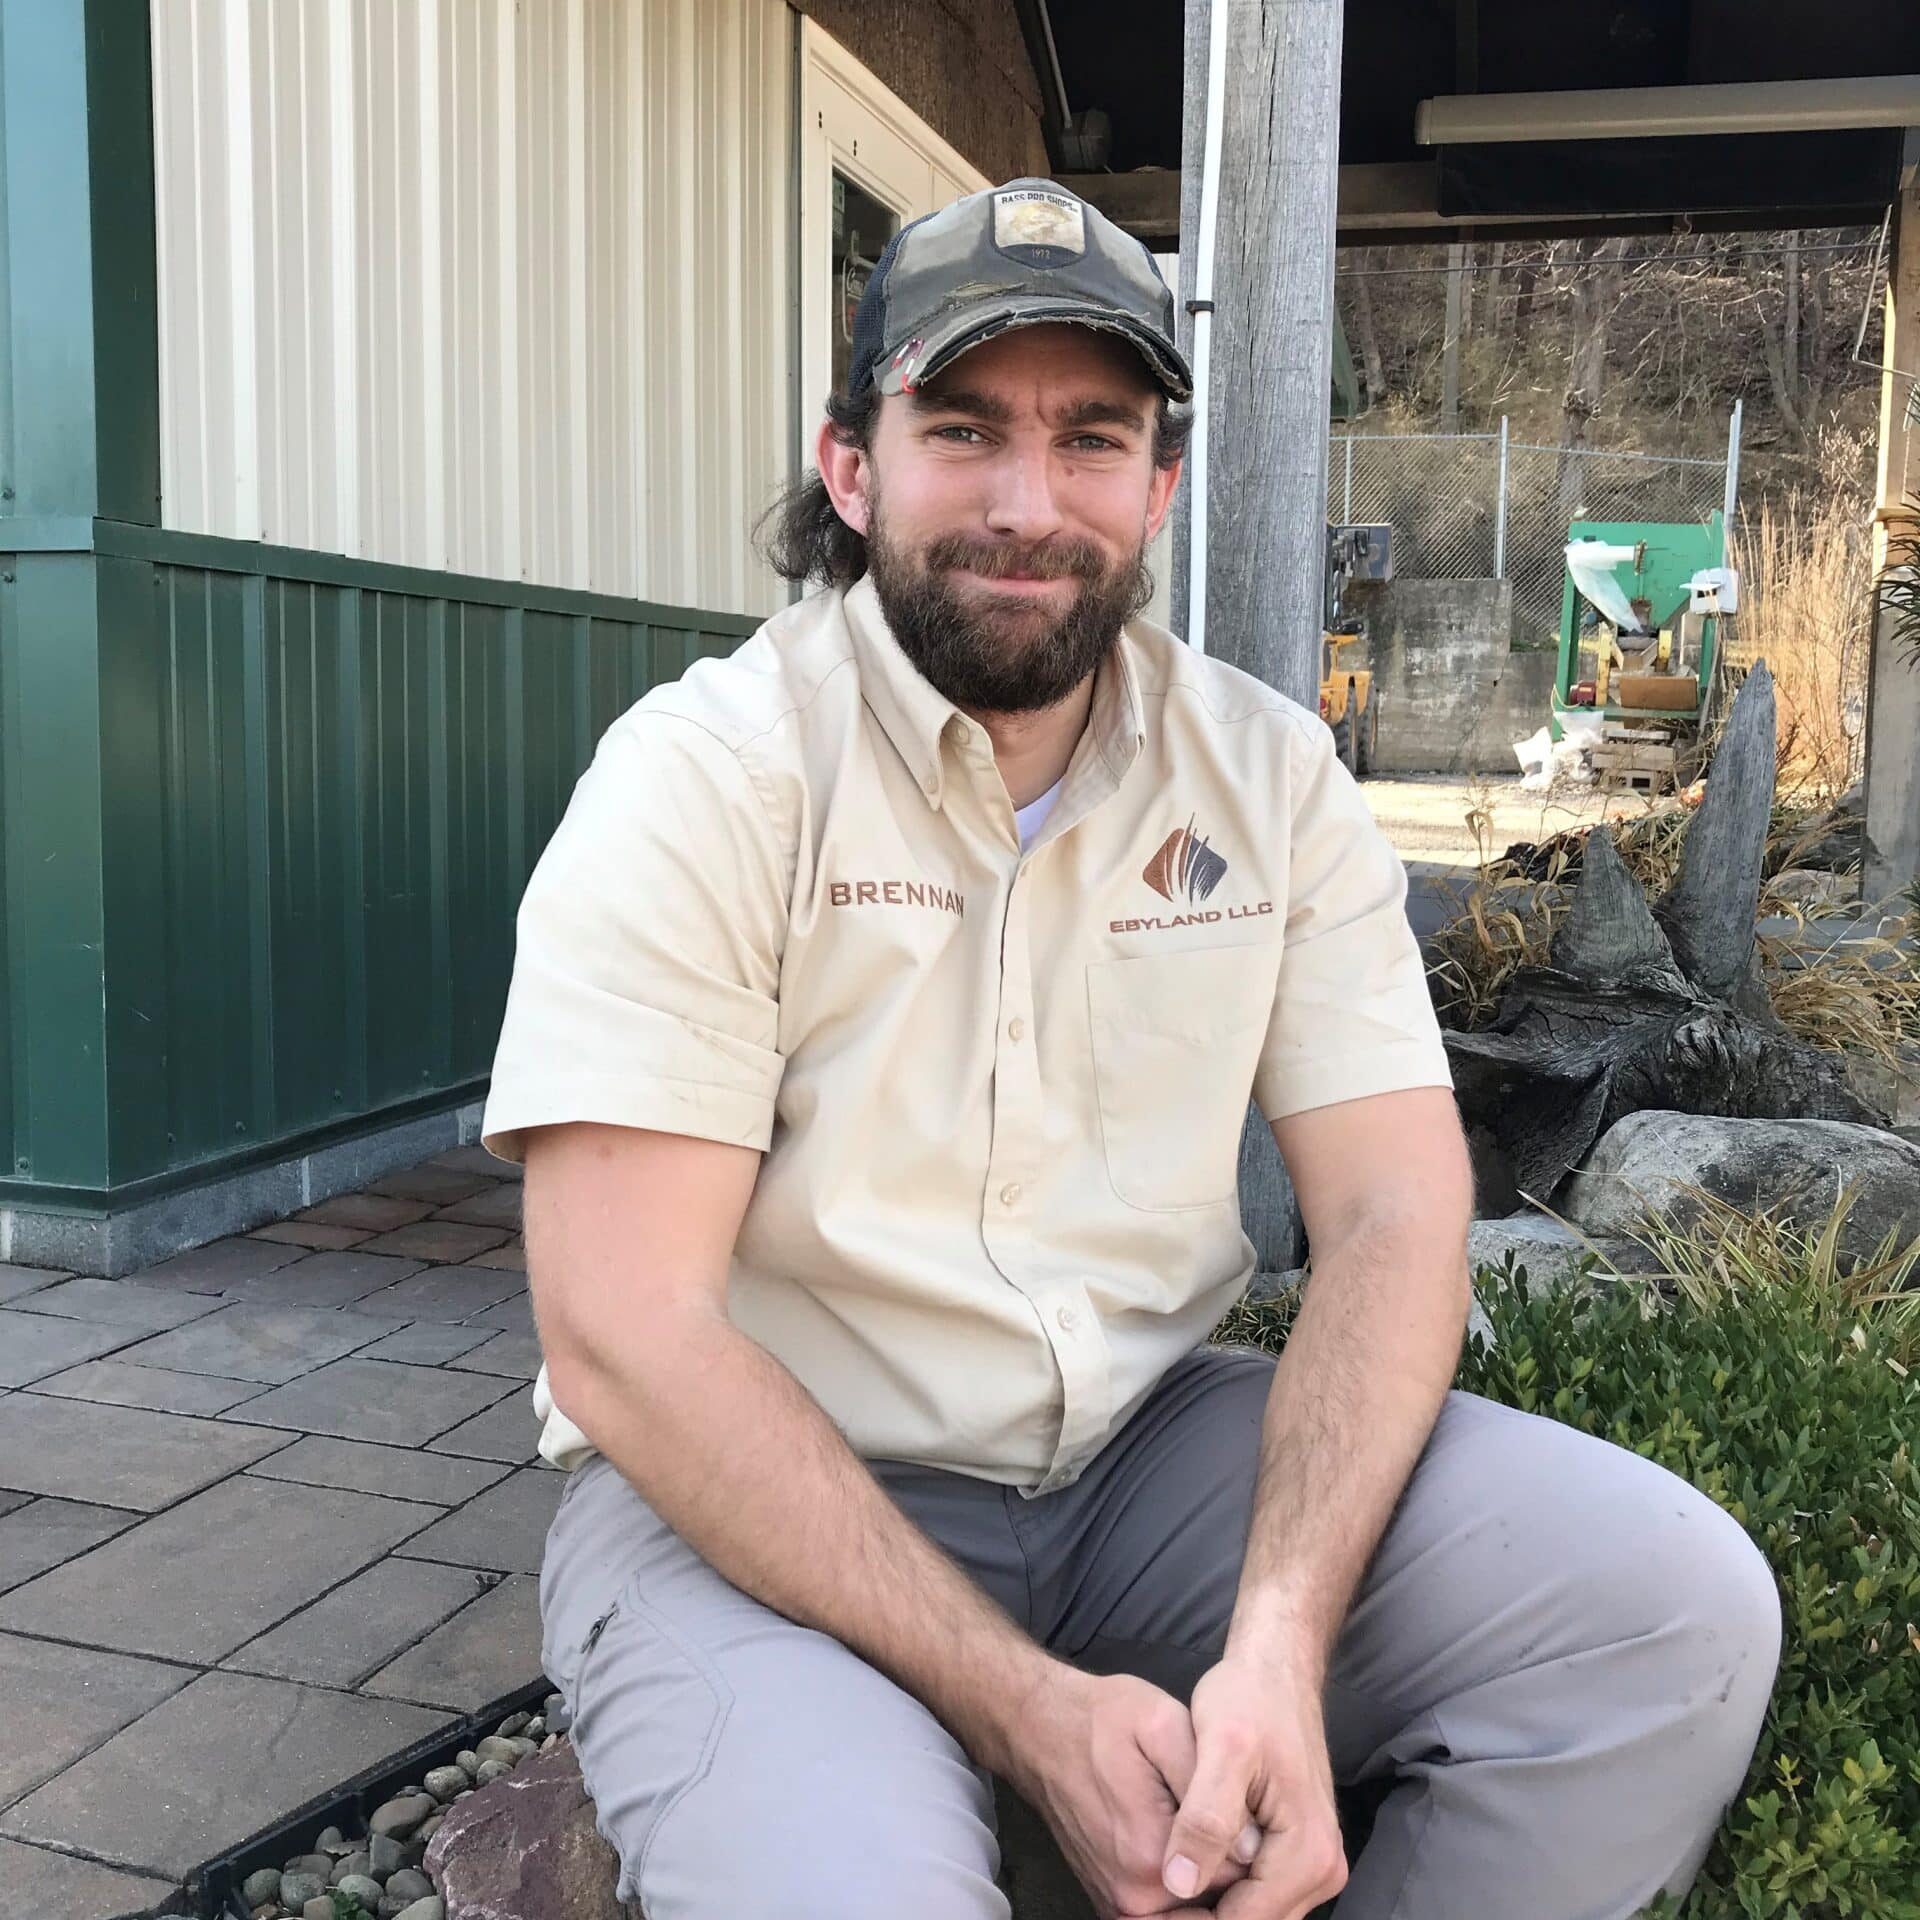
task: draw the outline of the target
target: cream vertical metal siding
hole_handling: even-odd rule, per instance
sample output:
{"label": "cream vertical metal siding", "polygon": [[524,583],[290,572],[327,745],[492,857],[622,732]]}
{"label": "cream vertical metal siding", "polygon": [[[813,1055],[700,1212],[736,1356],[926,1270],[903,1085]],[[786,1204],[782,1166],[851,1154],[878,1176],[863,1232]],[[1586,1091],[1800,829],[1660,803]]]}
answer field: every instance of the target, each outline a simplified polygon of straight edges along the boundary
{"label": "cream vertical metal siding", "polygon": [[751,553],[750,525],[789,471],[795,437],[791,375],[793,14],[777,0],[153,0],[164,520],[171,527],[719,610],[764,612],[786,595]]}

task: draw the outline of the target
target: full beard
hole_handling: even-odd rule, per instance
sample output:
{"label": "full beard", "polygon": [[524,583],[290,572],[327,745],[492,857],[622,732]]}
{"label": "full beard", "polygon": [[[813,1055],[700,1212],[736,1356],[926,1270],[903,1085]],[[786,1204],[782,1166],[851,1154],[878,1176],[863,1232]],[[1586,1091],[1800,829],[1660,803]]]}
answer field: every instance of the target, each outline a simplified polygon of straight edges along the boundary
{"label": "full beard", "polygon": [[[1059,704],[1112,652],[1124,623],[1144,608],[1154,592],[1142,541],[1128,558],[1109,564],[1094,541],[1070,538],[1022,545],[951,534],[938,537],[914,555],[890,540],[878,499],[874,499],[867,539],[868,570],[891,631],[908,658],[936,690],[957,706],[977,712],[1010,713],[1036,711]],[[990,579],[1010,575],[1079,579],[1079,589],[1067,606],[1022,605],[1011,596],[964,595],[951,577],[960,568]]]}

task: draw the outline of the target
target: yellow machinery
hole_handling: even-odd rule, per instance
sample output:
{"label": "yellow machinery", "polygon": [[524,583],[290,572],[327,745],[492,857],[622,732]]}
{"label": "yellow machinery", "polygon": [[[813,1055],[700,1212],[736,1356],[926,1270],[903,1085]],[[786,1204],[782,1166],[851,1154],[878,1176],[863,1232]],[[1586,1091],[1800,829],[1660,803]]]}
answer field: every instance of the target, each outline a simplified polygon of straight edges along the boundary
{"label": "yellow machinery", "polygon": [[1341,662],[1343,650],[1361,645],[1364,634],[1323,632],[1319,711],[1333,731],[1338,755],[1357,778],[1371,774],[1376,756],[1379,702],[1373,691],[1371,669]]}
{"label": "yellow machinery", "polygon": [[[1366,778],[1376,766],[1380,701],[1371,672],[1358,651],[1366,637],[1366,620],[1347,605],[1347,590],[1354,585],[1385,582],[1392,577],[1390,526],[1376,525],[1328,526],[1327,535],[1323,629],[1319,693],[1319,713],[1332,730],[1341,759],[1356,778]],[[1356,649],[1350,660],[1346,650]]]}

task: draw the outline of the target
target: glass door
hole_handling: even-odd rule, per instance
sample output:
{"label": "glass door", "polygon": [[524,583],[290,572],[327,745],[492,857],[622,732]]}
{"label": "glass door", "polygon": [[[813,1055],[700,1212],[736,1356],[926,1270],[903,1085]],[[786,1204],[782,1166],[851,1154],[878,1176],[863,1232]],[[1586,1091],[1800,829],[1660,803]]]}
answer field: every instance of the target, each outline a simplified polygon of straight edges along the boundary
{"label": "glass door", "polygon": [[898,212],[836,167],[831,172],[831,391],[844,392],[851,360],[854,320],[868,281],[884,249],[902,223]]}

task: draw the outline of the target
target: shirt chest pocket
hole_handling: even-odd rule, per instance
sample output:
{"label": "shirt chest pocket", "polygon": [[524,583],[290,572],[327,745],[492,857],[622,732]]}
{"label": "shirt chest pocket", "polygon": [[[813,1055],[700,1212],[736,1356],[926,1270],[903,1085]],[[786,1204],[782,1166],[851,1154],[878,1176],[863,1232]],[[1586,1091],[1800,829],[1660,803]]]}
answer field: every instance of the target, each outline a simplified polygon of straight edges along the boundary
{"label": "shirt chest pocket", "polygon": [[1236,1192],[1238,1149],[1259,1052],[1270,1020],[1278,957],[1264,946],[1235,945],[1090,963],[1087,982],[1094,1074],[1107,1170],[1116,1195],[1136,1209],[1171,1210],[1219,1205]]}

